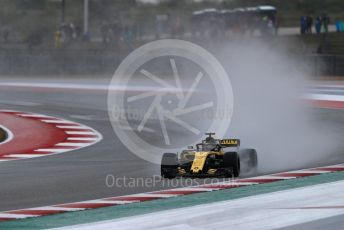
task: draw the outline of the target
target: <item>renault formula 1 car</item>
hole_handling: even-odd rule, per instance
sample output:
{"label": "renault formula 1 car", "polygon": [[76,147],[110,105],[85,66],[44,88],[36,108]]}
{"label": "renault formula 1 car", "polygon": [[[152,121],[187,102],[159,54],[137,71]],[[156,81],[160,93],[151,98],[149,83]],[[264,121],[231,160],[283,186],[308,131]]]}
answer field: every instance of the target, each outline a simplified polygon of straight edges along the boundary
{"label": "renault formula 1 car", "polygon": [[172,153],[164,153],[161,162],[161,177],[172,179],[178,176],[199,177],[208,177],[212,176],[221,177],[239,177],[242,165],[245,164],[246,169],[255,170],[257,166],[257,154],[255,149],[240,149],[240,139],[222,139],[222,140],[213,138],[214,133],[206,133],[207,137],[194,147],[190,146],[187,150],[183,150],[180,154]]}

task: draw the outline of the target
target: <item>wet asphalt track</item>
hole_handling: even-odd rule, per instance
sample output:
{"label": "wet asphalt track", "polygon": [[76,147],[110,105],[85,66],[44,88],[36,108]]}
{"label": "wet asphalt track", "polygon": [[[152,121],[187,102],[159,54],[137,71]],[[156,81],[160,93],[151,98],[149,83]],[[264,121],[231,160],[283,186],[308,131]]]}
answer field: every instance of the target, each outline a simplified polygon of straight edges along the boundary
{"label": "wet asphalt track", "polygon": [[[79,122],[94,128],[103,135],[103,140],[97,144],[86,148],[66,153],[45,157],[0,163],[0,211],[34,207],[93,199],[163,189],[162,183],[158,183],[154,186],[150,187],[107,187],[105,181],[108,174],[120,177],[134,178],[141,177],[151,177],[160,173],[159,166],[142,160],[128,151],[124,145],[115,136],[108,118],[106,99],[106,91],[84,91],[76,92],[72,90],[44,90],[24,89],[16,90],[12,88],[0,87],[0,102],[1,108],[46,114]],[[343,131],[344,117],[344,112],[327,110],[316,111],[324,125]],[[315,162],[304,167],[329,164],[344,160],[344,156],[334,153],[332,157],[322,162]]]}

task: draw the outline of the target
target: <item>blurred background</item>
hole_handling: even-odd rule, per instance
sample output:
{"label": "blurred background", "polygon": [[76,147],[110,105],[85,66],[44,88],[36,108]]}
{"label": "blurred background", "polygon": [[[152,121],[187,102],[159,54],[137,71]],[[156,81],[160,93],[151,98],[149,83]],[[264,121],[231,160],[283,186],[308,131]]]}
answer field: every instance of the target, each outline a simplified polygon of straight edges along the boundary
{"label": "blurred background", "polygon": [[273,47],[287,46],[288,55],[293,55],[310,60],[312,75],[344,75],[344,5],[342,0],[292,0],[288,1],[270,0],[115,0],[0,0],[0,74],[4,75],[71,74],[112,74],[120,62],[126,55],[139,46],[152,40],[166,38],[174,38],[192,41],[206,47],[234,41],[244,42],[252,38],[263,40]]}

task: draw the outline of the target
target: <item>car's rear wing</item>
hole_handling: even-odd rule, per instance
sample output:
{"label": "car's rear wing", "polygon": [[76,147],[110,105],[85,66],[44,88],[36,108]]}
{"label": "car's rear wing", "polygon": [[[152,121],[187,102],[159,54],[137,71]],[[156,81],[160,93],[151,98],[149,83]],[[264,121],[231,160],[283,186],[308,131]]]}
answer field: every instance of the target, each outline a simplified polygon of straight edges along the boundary
{"label": "car's rear wing", "polygon": [[226,147],[239,147],[240,145],[240,139],[224,139],[220,140],[220,142],[221,146]]}

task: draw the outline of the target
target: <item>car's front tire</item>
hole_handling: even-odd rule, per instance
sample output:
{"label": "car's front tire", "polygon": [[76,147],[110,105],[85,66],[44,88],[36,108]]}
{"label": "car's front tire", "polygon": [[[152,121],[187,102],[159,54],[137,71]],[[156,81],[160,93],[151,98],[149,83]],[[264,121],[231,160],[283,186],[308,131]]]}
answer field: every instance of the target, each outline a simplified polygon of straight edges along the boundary
{"label": "car's front tire", "polygon": [[164,153],[161,162],[161,176],[164,178],[172,179],[176,177],[178,173],[178,166],[179,166],[177,154],[173,153]]}

